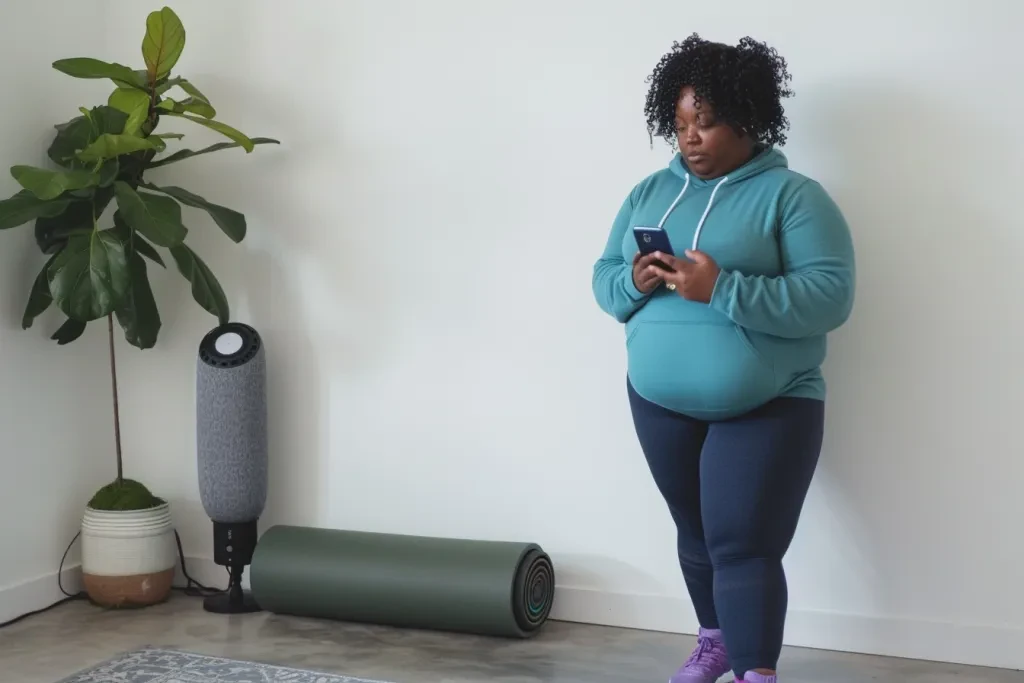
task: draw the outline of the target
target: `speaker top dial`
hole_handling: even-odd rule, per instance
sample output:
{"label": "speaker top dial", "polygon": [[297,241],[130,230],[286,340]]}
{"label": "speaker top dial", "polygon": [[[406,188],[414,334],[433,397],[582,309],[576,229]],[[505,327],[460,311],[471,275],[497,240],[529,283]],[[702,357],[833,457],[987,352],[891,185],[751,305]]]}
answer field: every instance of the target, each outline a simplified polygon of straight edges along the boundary
{"label": "speaker top dial", "polygon": [[217,327],[206,334],[200,344],[199,357],[204,364],[217,368],[231,368],[243,365],[251,360],[258,352],[262,344],[261,338],[254,328],[243,323],[231,322]]}

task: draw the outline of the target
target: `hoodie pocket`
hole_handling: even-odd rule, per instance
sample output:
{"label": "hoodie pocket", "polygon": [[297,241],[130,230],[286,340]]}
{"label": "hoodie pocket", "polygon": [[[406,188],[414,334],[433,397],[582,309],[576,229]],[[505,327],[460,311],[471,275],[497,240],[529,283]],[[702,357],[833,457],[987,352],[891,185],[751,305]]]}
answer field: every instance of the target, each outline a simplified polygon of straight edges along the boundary
{"label": "hoodie pocket", "polygon": [[630,379],[637,391],[647,399],[677,412],[707,415],[740,413],[767,402],[777,394],[778,386],[773,364],[758,351],[742,329],[730,323],[643,321],[628,332],[627,347]]}

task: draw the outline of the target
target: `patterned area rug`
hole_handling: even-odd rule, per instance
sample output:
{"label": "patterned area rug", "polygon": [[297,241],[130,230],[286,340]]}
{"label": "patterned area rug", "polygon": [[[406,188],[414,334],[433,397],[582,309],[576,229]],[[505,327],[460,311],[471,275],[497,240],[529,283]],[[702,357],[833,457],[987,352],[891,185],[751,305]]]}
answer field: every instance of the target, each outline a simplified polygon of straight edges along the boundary
{"label": "patterned area rug", "polygon": [[383,683],[368,680],[244,661],[240,661],[161,649],[147,649],[128,653],[65,679],[60,683]]}

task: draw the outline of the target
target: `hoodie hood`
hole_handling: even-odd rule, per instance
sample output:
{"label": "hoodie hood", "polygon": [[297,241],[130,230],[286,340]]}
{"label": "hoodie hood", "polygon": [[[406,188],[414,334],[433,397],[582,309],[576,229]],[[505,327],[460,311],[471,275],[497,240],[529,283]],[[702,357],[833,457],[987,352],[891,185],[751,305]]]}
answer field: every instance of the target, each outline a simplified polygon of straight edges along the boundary
{"label": "hoodie hood", "polygon": [[683,188],[657,226],[663,228],[689,188],[712,187],[711,195],[696,228],[690,249],[697,251],[700,232],[715,202],[715,197],[720,189],[727,183],[731,186],[743,180],[759,175],[772,168],[786,168],[790,165],[783,154],[773,147],[758,145],[753,159],[728,174],[706,180],[699,178],[691,173],[681,154],[677,153],[669,166],[673,173],[683,179]]}
{"label": "hoodie hood", "polygon": [[722,182],[727,182],[731,185],[737,182],[762,173],[767,170],[775,168],[788,168],[788,160],[782,152],[774,148],[763,145],[757,145],[755,156],[744,165],[723,176],[705,180],[699,178],[691,172],[681,154],[677,153],[670,163],[669,168],[676,175],[685,180],[688,178],[689,184],[693,187],[715,186]]}
{"label": "hoodie hood", "polygon": [[746,179],[759,175],[767,170],[775,168],[788,168],[788,162],[784,154],[776,149],[759,145],[753,158],[745,164],[726,175],[705,180],[691,174],[680,153],[676,154],[669,166],[672,173],[680,177],[684,182],[681,190],[658,224],[659,229],[664,226],[669,217],[683,198],[689,188],[699,189],[708,187],[712,190],[703,213],[696,227],[690,249],[697,250],[702,229],[707,218],[713,207],[717,193],[727,183],[732,186]]}

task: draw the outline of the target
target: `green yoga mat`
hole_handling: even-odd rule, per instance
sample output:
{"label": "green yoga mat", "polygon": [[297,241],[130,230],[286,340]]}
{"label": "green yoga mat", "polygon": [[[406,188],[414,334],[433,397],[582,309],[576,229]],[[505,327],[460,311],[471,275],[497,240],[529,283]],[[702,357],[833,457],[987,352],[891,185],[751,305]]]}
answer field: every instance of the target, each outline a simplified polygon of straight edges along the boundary
{"label": "green yoga mat", "polygon": [[555,578],[550,558],[537,544],[437,538],[291,526],[273,526],[260,538],[250,567],[250,585],[255,600],[265,610],[276,613],[396,626],[519,638],[531,637],[547,621],[553,601]]}

